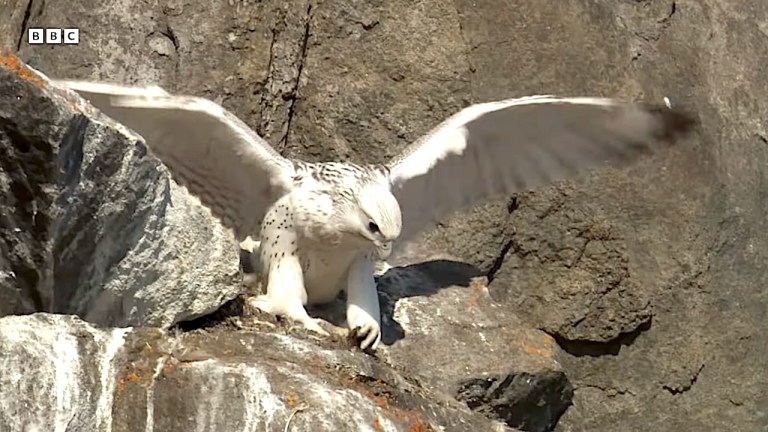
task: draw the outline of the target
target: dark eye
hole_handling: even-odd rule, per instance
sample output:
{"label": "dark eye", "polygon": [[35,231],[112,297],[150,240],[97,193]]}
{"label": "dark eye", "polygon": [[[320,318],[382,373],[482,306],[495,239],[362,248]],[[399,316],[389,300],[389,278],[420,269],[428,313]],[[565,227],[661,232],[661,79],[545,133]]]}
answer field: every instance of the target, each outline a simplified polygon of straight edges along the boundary
{"label": "dark eye", "polygon": [[369,222],[368,229],[373,233],[377,233],[381,230],[379,230],[379,226],[373,222]]}

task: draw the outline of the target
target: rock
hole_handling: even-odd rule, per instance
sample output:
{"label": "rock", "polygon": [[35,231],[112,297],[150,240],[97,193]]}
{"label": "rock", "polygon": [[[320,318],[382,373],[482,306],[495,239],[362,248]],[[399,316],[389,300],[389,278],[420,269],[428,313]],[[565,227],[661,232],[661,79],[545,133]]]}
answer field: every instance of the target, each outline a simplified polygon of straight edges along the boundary
{"label": "rock", "polygon": [[178,335],[168,334],[157,329],[97,329],[75,317],[39,313],[31,315],[0,318],[0,350],[6,354],[0,362],[4,371],[0,379],[0,426],[2,430],[25,431],[41,430],[114,431],[162,430],[167,431],[208,430],[225,431],[238,430],[285,431],[289,422],[291,431],[333,430],[344,431],[461,431],[468,430],[514,431],[471,411],[457,402],[428,400],[424,389],[410,383],[391,368],[360,352],[329,349],[285,335],[248,332],[195,332]]}
{"label": "rock", "polygon": [[402,337],[385,350],[387,360],[431,390],[445,394],[464,402],[473,409],[525,431],[550,431],[571,403],[572,387],[557,359],[561,354],[553,339],[543,332],[527,327],[513,314],[493,303],[484,280],[473,267],[445,260],[439,260],[402,268],[392,268],[379,279],[379,288],[382,292],[384,310],[393,312],[391,320],[385,320],[384,341],[388,341],[396,322],[402,327]]}
{"label": "rock", "polygon": [[210,313],[240,292],[236,243],[230,231],[223,228],[195,198],[169,180],[168,172],[137,138],[102,116],[90,113],[91,108],[78,97],[50,87],[46,78],[33,72],[11,55],[2,55],[0,63],[0,185],[5,201],[0,210],[0,272],[2,280],[0,315],[28,313],[42,311],[76,314],[99,325],[120,326],[145,325],[167,327],[179,321]]}
{"label": "rock", "polygon": [[630,274],[625,243],[605,216],[566,204],[575,187],[563,184],[543,193],[521,194],[515,201],[516,206],[509,217],[509,249],[493,276],[492,291],[495,299],[514,308],[529,322],[533,322],[563,342],[574,341],[608,342],[649,324],[652,316],[652,308],[649,295]]}
{"label": "rock", "polygon": [[27,8],[28,0],[9,0],[0,4],[0,16],[4,17],[0,22],[0,48],[4,49],[15,50],[19,48],[22,44],[26,42],[26,37],[25,30],[19,31],[24,25],[25,15]]}
{"label": "rock", "polygon": [[75,317],[38,313],[33,315],[0,317],[0,349],[3,353],[0,363],[3,373],[0,377],[0,430],[29,432],[62,430],[103,431],[110,427],[115,389],[115,364],[122,349],[123,339],[128,329],[99,330]]}

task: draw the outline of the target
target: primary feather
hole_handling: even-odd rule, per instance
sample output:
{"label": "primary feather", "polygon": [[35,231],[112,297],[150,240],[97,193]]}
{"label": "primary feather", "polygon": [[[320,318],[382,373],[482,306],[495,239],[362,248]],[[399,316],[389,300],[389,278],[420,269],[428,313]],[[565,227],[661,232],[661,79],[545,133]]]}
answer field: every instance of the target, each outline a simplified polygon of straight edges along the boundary
{"label": "primary feather", "polygon": [[558,98],[551,96],[533,96],[470,106],[451,117],[409,146],[388,164],[393,191],[402,209],[403,227],[400,239],[401,245],[416,234],[432,227],[448,214],[491,198],[529,189],[600,166],[623,166],[661,147],[671,144],[676,136],[690,129],[693,124],[691,117],[666,107],[629,103],[603,98]]}
{"label": "primary feather", "polygon": [[159,87],[136,88],[100,83],[61,81],[61,84],[78,92],[95,107],[137,133],[147,142],[151,150],[168,168],[176,181],[185,186],[205,204],[225,225],[233,229],[239,239],[258,234],[260,223],[270,205],[292,188],[291,179],[294,172],[294,165],[283,157],[239,119],[221,106],[203,98],[170,95]]}

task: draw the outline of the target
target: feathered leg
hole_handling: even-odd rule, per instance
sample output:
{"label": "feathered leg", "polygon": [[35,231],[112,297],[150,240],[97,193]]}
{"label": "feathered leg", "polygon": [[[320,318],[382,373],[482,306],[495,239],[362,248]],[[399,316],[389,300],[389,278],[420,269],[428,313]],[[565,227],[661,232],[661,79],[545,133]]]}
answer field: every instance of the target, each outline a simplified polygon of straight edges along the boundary
{"label": "feathered leg", "polygon": [[265,312],[285,317],[301,324],[307,329],[323,335],[330,335],[319,324],[319,320],[310,318],[304,306],[308,300],[303,278],[303,272],[297,250],[297,236],[287,214],[287,207],[278,205],[275,210],[268,213],[262,226],[261,237],[258,248],[259,256],[259,265],[262,280],[266,282],[266,294],[248,300],[251,305]]}
{"label": "feathered leg", "polygon": [[363,349],[369,348],[376,349],[381,338],[380,309],[378,295],[373,273],[374,267],[373,257],[369,253],[358,256],[352,263],[348,272],[347,297],[347,324],[349,329],[362,339],[359,346]]}

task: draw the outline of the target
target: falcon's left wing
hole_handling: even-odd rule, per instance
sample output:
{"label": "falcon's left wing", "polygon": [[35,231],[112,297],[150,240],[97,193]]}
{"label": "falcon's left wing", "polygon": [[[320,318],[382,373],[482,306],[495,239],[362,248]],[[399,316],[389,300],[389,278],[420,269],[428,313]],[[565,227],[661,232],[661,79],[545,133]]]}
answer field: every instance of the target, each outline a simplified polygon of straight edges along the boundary
{"label": "falcon's left wing", "polygon": [[199,97],[170,95],[159,87],[130,87],[101,83],[70,81],[53,81],[53,83],[76,91],[103,113],[136,132],[144,138],[151,152],[167,166],[174,179],[202,201],[223,224],[233,229],[239,240],[258,234],[261,220],[269,207],[292,186],[293,164],[278,153],[264,140],[234,115],[214,102]]}
{"label": "falcon's left wing", "polygon": [[421,230],[429,229],[450,213],[479,203],[495,196],[502,196],[532,188],[603,165],[623,166],[646,154],[672,143],[674,138],[692,128],[694,119],[666,106],[651,106],[602,98],[558,98],[550,96],[535,96],[470,106],[451,117],[411,145],[399,156],[389,163],[392,190],[401,205],[403,225],[400,246]]}

